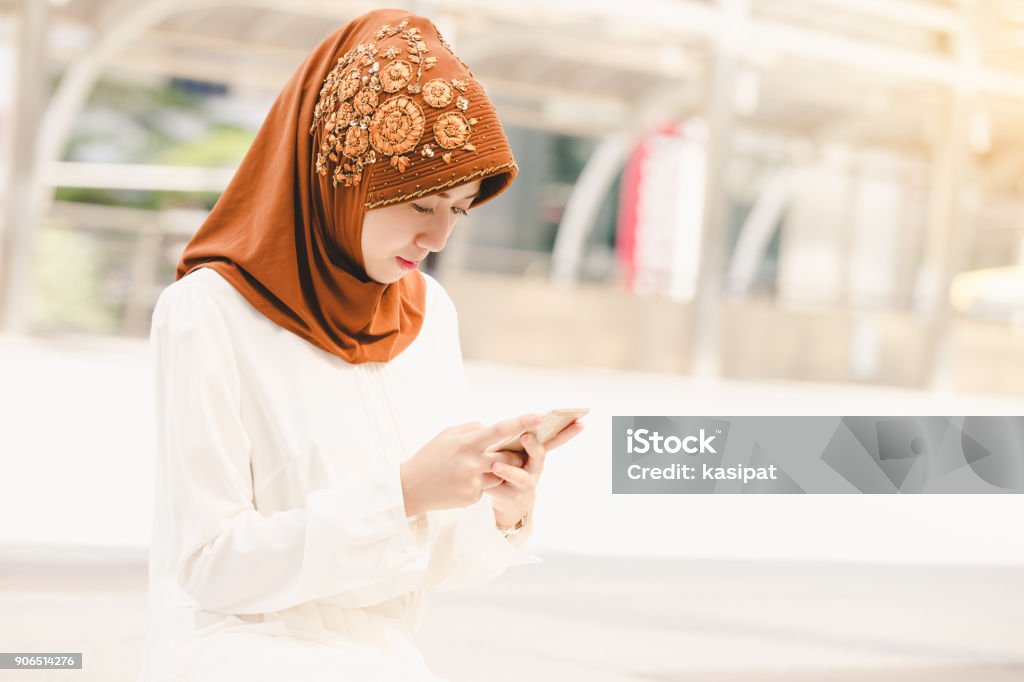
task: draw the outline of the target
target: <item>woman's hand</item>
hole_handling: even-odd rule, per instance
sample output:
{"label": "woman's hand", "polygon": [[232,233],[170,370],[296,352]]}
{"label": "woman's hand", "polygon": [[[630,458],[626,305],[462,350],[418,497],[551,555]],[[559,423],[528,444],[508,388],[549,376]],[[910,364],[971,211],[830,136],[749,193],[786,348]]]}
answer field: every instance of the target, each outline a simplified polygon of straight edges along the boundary
{"label": "woman's hand", "polygon": [[[506,529],[515,526],[524,515],[533,509],[536,496],[536,489],[545,463],[546,453],[564,444],[580,433],[584,426],[582,422],[574,421],[542,445],[532,434],[525,434],[521,439],[528,455],[525,464],[513,464],[504,460],[494,462],[491,471],[503,480],[499,485],[488,488],[486,492],[491,495],[496,521],[499,528]],[[520,462],[524,456],[519,455]]]}
{"label": "woman's hand", "polygon": [[492,465],[497,462],[522,465],[523,454],[490,450],[507,438],[537,426],[543,419],[542,415],[532,413],[484,427],[479,421],[446,428],[401,465],[401,477],[407,517],[434,509],[445,509],[470,506],[480,499],[485,489],[503,485],[503,479],[491,473]]}

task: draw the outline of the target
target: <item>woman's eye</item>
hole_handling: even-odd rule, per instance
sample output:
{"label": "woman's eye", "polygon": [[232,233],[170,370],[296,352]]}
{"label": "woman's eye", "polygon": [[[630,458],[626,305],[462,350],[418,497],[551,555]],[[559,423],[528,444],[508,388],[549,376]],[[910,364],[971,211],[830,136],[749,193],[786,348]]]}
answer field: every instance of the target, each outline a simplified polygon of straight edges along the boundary
{"label": "woman's eye", "polygon": [[[421,214],[430,214],[434,213],[434,209],[429,207],[424,207],[414,203],[411,203],[412,207]],[[451,210],[459,216],[464,216],[468,215],[468,210],[458,207],[452,207]]]}

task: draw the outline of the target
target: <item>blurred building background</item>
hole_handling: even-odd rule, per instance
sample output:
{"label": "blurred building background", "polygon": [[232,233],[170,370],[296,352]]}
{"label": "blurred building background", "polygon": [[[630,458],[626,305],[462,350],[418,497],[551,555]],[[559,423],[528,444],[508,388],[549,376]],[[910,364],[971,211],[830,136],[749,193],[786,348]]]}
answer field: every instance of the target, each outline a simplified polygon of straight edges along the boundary
{"label": "blurred building background", "polygon": [[[494,97],[524,171],[507,197],[476,212],[457,229],[447,250],[424,266],[443,280],[461,308],[466,357],[543,366],[612,367],[742,379],[774,378],[1021,393],[1024,389],[1024,223],[1024,3],[1011,1],[657,0],[634,2],[537,1],[483,4],[446,0],[412,4],[436,20]],[[8,331],[145,335],[155,295],[173,278],[173,264],[232,173],[278,90],[314,43],[374,3],[301,0],[293,2],[58,0],[20,3],[2,2],[1,112],[5,149],[2,327]]]}
{"label": "blurred building background", "polygon": [[[387,3],[431,16],[494,99],[522,170],[508,194],[461,219],[446,249],[424,263],[455,299],[471,381],[494,420],[543,406],[590,405],[590,428],[545,471],[547,491],[538,501],[537,545],[550,562],[479,593],[439,601],[426,652],[439,669],[464,679],[501,659],[487,679],[690,680],[1007,680],[1024,678],[1024,581],[1019,496],[611,496],[608,436],[611,414],[1021,414],[1024,405],[1024,0],[519,0],[515,2],[424,1]],[[126,664],[140,643],[152,452],[145,344],[153,305],[188,241],[227,184],[281,86],[315,44],[348,19],[382,4],[349,0],[0,0],[0,414],[4,468],[0,481],[0,533],[0,613],[5,649],[92,650],[92,679],[131,679]],[[512,662],[505,642],[466,627],[469,616],[537,635]]]}

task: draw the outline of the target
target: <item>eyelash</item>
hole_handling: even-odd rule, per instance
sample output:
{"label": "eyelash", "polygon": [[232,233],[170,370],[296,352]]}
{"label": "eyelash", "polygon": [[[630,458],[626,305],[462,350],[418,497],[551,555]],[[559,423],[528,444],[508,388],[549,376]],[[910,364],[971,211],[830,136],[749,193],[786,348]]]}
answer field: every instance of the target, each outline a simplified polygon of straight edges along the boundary
{"label": "eyelash", "polygon": [[[428,214],[433,213],[433,208],[428,208],[422,207],[414,203],[412,205],[414,209],[418,212],[422,214]],[[452,207],[452,210],[458,214],[456,215],[464,216],[468,215],[468,211],[464,209],[457,207]]]}

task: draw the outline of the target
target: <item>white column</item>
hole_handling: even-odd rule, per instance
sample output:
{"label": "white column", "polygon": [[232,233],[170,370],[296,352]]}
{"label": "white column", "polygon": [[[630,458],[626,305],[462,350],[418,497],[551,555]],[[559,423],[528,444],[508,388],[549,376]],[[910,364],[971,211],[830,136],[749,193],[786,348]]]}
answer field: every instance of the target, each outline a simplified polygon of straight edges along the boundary
{"label": "white column", "polygon": [[19,4],[16,59],[14,71],[14,96],[10,119],[10,134],[7,158],[7,195],[3,206],[2,243],[0,247],[0,330],[12,333],[23,333],[27,330],[32,276],[32,235],[35,228],[32,208],[35,153],[39,138],[39,124],[44,107],[45,94],[48,84],[46,41],[50,3],[39,0],[22,0]]}
{"label": "white column", "polygon": [[729,159],[733,112],[733,97],[736,80],[738,56],[749,36],[750,0],[720,0],[720,24],[714,56],[710,98],[707,109],[708,137],[704,211],[695,303],[691,317],[690,333],[693,340],[693,354],[692,375],[703,378],[717,378],[720,374],[720,309],[723,287],[727,237],[727,201],[725,189],[725,171]]}

